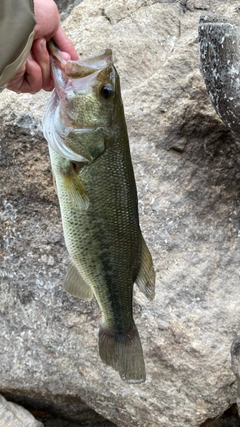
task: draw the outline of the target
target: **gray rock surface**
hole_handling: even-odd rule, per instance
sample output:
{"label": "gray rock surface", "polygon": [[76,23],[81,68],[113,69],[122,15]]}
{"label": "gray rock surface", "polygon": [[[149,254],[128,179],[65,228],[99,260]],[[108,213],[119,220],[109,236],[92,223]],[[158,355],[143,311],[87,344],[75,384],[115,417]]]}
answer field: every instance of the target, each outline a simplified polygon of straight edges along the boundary
{"label": "gray rock surface", "polygon": [[218,118],[210,102],[199,70],[198,25],[199,16],[207,11],[240,22],[239,1],[188,0],[179,2],[146,0],[100,0],[96,2],[84,0],[63,24],[80,54],[89,55],[108,47],[113,49],[115,62],[121,78],[123,97],[139,196],[140,219],[143,232],[153,256],[157,275],[156,298],[150,303],[136,289],[134,296],[134,314],[143,345],[147,375],[147,382],[141,386],[127,385],[121,382],[117,373],[102,363],[98,355],[97,338],[100,313],[95,301],[83,302],[63,292],[62,283],[68,262],[68,257],[64,245],[57,199],[53,189],[46,143],[41,135],[41,117],[48,95],[43,92],[34,96],[13,94],[5,90],[0,95],[1,136],[0,203],[0,294],[0,367],[0,391],[38,402],[48,402],[58,406],[74,420],[80,420],[86,404],[119,426],[164,427],[197,427],[206,420],[221,415],[236,399],[235,377],[231,370],[230,347],[240,328],[239,266],[240,250],[240,171],[239,141]]}
{"label": "gray rock surface", "polygon": [[58,7],[59,12],[62,20],[66,19],[66,18],[71,12],[73,8],[80,4],[83,0],[54,0]]}
{"label": "gray rock surface", "polygon": [[240,426],[240,422],[238,414],[237,406],[235,404],[228,408],[223,415],[217,418],[208,420],[202,424],[201,425],[200,427],[238,427]]}
{"label": "gray rock surface", "polygon": [[14,403],[8,401],[2,396],[0,396],[0,426],[3,427],[43,427],[43,424],[35,419],[29,412],[20,406]]}

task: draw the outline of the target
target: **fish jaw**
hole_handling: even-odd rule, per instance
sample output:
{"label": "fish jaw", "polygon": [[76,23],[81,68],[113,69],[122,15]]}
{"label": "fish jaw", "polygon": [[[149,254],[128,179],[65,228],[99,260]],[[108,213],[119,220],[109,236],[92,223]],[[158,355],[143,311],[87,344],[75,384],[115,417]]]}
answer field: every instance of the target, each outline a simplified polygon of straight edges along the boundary
{"label": "fish jaw", "polygon": [[[111,104],[107,111],[108,116],[107,120],[101,120],[102,114],[98,91],[104,86],[104,81],[111,82],[111,87],[115,88],[115,69],[112,63],[112,52],[108,49],[99,55],[81,59],[77,61],[66,61],[62,58],[58,49],[50,42],[51,62],[51,68],[55,86],[55,89],[46,108],[43,120],[43,127],[44,135],[52,149],[65,158],[86,165],[94,158],[93,152],[87,153],[81,150],[82,145],[86,146],[90,140],[100,136],[100,142],[99,146],[103,147],[102,151],[104,151],[104,126],[109,131],[110,127],[107,121],[112,120]],[[78,135],[79,143],[79,147],[72,147],[71,142],[73,133]],[[86,105],[86,98],[89,98],[91,102]],[[99,149],[93,151],[99,155]]]}
{"label": "fish jaw", "polygon": [[70,60],[67,61],[62,58],[59,50],[51,41],[48,45],[51,54],[51,69],[57,93],[60,99],[64,99],[67,92],[76,91],[79,93],[85,93],[89,91],[94,83],[100,71],[112,64],[112,52],[109,48],[96,56],[92,56],[80,59],[76,61]]}

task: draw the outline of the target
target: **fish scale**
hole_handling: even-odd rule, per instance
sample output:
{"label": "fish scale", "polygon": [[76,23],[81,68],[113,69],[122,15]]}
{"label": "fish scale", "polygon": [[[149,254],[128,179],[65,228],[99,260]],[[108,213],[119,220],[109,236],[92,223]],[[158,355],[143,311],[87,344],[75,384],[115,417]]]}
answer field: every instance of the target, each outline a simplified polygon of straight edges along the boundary
{"label": "fish scale", "polygon": [[[128,328],[132,328],[129,324],[129,312],[131,315],[132,297],[132,285],[136,278],[139,267],[141,244],[142,237],[138,222],[134,218],[138,218],[136,198],[136,190],[133,178],[131,180],[129,169],[127,177],[125,171],[126,167],[123,163],[124,157],[114,146],[114,150],[108,150],[90,167],[86,166],[81,173],[81,180],[90,200],[89,208],[79,213],[79,209],[75,207],[61,182],[61,174],[57,174],[58,157],[51,151],[51,157],[55,163],[53,167],[61,209],[64,233],[70,254],[85,281],[94,287],[94,292],[104,312],[109,312],[109,307],[105,307],[102,301],[103,285],[108,286],[106,290],[112,305],[112,311],[118,318],[114,321],[120,325],[120,319],[126,323]],[[118,294],[119,289],[115,284],[120,281],[129,283],[129,292],[122,293],[125,303],[120,304],[120,297],[114,298],[114,293]],[[119,316],[119,304],[125,312]],[[99,190],[99,181],[105,184]],[[72,230],[81,230],[81,234],[74,232]],[[106,176],[107,165],[111,165]],[[118,197],[118,204],[114,201]],[[98,267],[96,273],[96,264]]]}
{"label": "fish scale", "polygon": [[94,293],[104,317],[99,332],[99,350],[102,360],[119,372],[122,379],[129,383],[139,383],[145,381],[145,368],[141,342],[132,314],[133,286],[135,282],[143,293],[151,300],[154,296],[155,274],[150,253],[144,240],[139,226],[137,193],[121,96],[119,77],[113,64],[110,50],[97,56],[74,61],[64,61],[54,46],[50,45],[53,57],[51,63],[56,88],[46,109],[44,120],[44,134],[48,142],[53,175],[60,206],[65,241],[71,259],[64,286],[67,291],[80,298],[90,299]]}

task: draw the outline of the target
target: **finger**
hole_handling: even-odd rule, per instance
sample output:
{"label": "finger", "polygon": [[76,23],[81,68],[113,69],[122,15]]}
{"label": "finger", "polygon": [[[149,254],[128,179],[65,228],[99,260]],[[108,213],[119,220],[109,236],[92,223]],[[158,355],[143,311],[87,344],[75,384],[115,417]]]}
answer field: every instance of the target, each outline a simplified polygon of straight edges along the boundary
{"label": "finger", "polygon": [[37,92],[41,90],[42,86],[42,72],[40,67],[33,57],[30,54],[26,62],[26,67],[25,78],[23,84],[21,88],[21,92],[26,93],[24,92],[32,93],[32,94]]}
{"label": "finger", "polygon": [[5,84],[5,86],[6,88],[15,92],[20,93],[20,89],[23,83],[24,78],[25,74],[26,67],[26,63],[24,63],[24,64],[19,70],[15,76],[9,81]]}
{"label": "finger", "polygon": [[42,85],[42,73],[40,67],[34,59],[30,53],[24,66],[17,72],[16,76],[7,83],[6,87],[10,90],[20,93],[36,93],[41,89]]}
{"label": "finger", "polygon": [[60,54],[62,58],[66,61],[71,60],[71,56],[67,53],[62,51],[60,51]]}
{"label": "finger", "polygon": [[48,51],[46,45],[46,39],[42,38],[35,41],[34,42],[32,46],[32,53],[33,55],[35,60],[41,69],[42,75],[42,89],[49,91],[53,89],[53,81],[51,76],[50,65],[50,59]]}
{"label": "finger", "polygon": [[61,51],[68,53],[71,57],[72,60],[76,60],[80,58],[79,57],[71,41],[67,36],[61,27],[59,26],[55,33],[53,34],[52,38],[55,43]]}

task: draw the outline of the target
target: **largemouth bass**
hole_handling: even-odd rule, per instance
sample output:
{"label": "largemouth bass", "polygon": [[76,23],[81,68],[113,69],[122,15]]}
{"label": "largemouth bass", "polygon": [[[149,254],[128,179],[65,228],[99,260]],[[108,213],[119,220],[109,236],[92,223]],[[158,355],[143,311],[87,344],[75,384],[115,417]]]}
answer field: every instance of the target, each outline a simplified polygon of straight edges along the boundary
{"label": "largemouth bass", "polygon": [[145,368],[142,348],[137,328],[134,322],[132,310],[134,282],[150,300],[154,298],[155,276],[151,255],[142,236],[139,224],[137,194],[121,95],[119,77],[112,60],[112,52],[108,50],[96,56],[73,61],[64,61],[55,46],[50,43],[52,73],[55,84],[55,89],[49,102],[44,117],[44,135],[48,142],[53,175],[60,206],[65,241],[71,260],[64,285],[65,289],[72,294],[81,298],[90,299],[94,293],[102,312],[103,320],[99,333],[99,351],[102,361],[116,369],[123,380],[129,383],[145,382]]}

